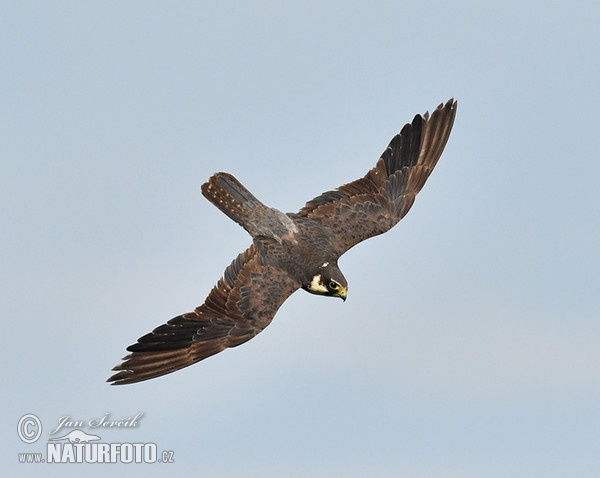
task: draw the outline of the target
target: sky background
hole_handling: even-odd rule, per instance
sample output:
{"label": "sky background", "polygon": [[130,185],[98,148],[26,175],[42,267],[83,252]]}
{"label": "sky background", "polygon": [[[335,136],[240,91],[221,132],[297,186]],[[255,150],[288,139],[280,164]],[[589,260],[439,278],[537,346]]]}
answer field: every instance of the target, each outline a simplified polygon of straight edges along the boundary
{"label": "sky background", "polygon": [[[0,111],[1,316],[3,321],[0,466],[9,476],[42,477],[58,466],[61,476],[164,476],[165,472],[198,477],[600,477],[600,207],[600,159],[597,145],[600,123],[600,7],[594,2],[523,1],[496,2],[144,2],[6,1],[0,7]],[[254,340],[169,376],[131,386],[111,387],[105,381],[129,344],[161,323],[200,304],[230,261],[251,242],[246,233],[201,196],[200,185],[215,171],[230,171],[266,204],[293,212],[314,196],[364,175],[405,122],[452,97],[459,101],[457,118],[444,154],[408,216],[390,232],[357,246],[339,260],[350,287],[347,302],[297,292],[283,305],[272,324]],[[137,428],[98,431],[104,442],[155,442],[160,450],[174,450],[175,464],[81,465],[18,464],[18,452],[41,452],[60,416],[87,422],[109,412],[112,420],[145,413]],[[18,439],[17,421],[31,412],[43,423],[41,440],[29,446]]]}

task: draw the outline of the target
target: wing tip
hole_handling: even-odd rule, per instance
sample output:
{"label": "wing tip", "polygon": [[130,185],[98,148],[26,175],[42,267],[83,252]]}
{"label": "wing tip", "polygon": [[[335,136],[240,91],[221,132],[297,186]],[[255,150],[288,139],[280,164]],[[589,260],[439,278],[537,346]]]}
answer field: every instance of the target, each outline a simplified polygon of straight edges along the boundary
{"label": "wing tip", "polygon": [[[427,122],[435,114],[439,114],[438,112],[444,111],[446,114],[450,113],[454,116],[456,113],[458,102],[453,96],[445,102],[446,103],[442,102],[435,108],[431,114],[427,110],[422,116]],[[421,116],[420,114],[415,116]]]}

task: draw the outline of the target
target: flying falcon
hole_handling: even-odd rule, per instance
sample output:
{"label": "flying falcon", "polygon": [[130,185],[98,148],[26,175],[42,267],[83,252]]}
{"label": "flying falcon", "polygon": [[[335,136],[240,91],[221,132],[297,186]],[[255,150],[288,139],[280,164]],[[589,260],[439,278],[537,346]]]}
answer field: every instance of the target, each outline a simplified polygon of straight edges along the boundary
{"label": "flying falcon", "polygon": [[443,152],[454,122],[457,103],[452,99],[441,105],[431,114],[417,115],[392,140],[374,167],[364,177],[314,198],[297,213],[284,213],[263,204],[234,177],[226,173],[216,173],[202,187],[202,193],[208,200],[245,229],[252,237],[252,245],[233,260],[203,303],[193,311],[176,317],[145,335],[127,349],[130,353],[113,370],[117,372],[107,380],[114,385],[139,382],[170,373],[193,364],[228,348],[238,346],[251,339],[268,326],[281,305],[292,293],[301,288],[314,294],[346,299],[348,284],[337,264],[339,257],[359,242],[388,231],[406,215]]}

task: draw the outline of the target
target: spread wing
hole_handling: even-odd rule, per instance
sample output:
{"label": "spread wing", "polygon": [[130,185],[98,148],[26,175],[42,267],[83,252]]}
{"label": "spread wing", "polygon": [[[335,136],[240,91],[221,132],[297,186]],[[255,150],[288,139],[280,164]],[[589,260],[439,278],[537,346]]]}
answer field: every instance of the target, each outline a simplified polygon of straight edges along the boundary
{"label": "spread wing", "polygon": [[123,358],[123,363],[113,368],[117,373],[108,379],[113,385],[133,383],[164,375],[195,363],[230,347],[234,347],[248,341],[264,329],[271,321],[280,306],[300,285],[281,270],[261,263],[256,248],[252,246],[237,257],[225,271],[223,276],[209,294],[204,303],[191,312],[174,318],[138,339],[137,343],[126,348],[132,353]]}
{"label": "spread wing", "polygon": [[423,186],[436,164],[443,151],[453,126],[457,104],[452,98],[445,105],[441,103],[432,114],[418,115],[395,136],[374,167],[362,178],[342,186],[336,190],[326,192],[308,202],[299,212],[298,216],[318,218],[322,224],[331,228],[335,236],[335,247],[340,255],[361,241],[389,230],[407,214],[413,203],[416,196]]}

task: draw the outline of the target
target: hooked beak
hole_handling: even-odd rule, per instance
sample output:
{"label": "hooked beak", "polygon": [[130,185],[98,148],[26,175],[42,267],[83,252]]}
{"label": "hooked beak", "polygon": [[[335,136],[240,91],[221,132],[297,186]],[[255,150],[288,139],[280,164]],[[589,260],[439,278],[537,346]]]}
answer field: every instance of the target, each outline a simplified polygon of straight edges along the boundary
{"label": "hooked beak", "polygon": [[345,301],[347,297],[347,290],[344,288],[340,288],[337,294],[341,299],[345,302]]}

